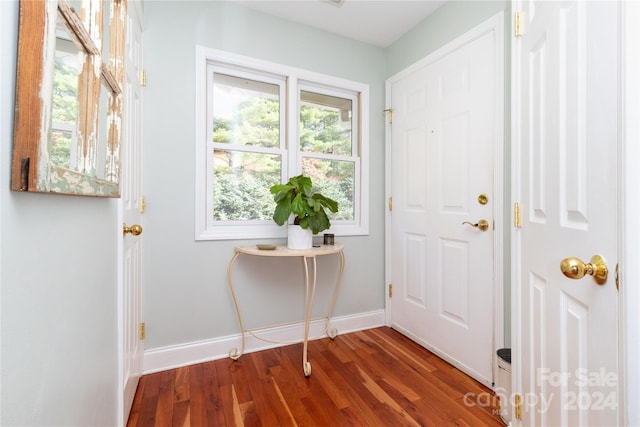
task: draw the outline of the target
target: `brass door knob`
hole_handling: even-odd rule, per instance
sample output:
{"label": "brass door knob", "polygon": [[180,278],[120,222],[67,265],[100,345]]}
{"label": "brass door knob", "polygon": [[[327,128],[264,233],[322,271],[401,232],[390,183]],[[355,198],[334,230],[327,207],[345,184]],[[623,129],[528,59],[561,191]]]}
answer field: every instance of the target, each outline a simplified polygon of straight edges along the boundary
{"label": "brass door knob", "polygon": [[591,259],[591,263],[585,263],[580,259],[573,257],[567,258],[561,261],[560,266],[562,273],[567,277],[573,279],[580,279],[587,275],[591,275],[598,284],[602,285],[606,283],[608,274],[608,269],[604,260],[600,255],[594,255]]}
{"label": "brass door knob", "polygon": [[488,220],[482,219],[477,222],[475,224],[468,221],[463,222],[462,224],[466,224],[479,229],[484,232],[484,231],[488,230],[489,226]]}
{"label": "brass door knob", "polygon": [[130,233],[135,236],[137,236],[141,234],[143,230],[141,226],[137,224],[135,224],[130,227],[127,226],[126,223],[123,223],[123,235]]}

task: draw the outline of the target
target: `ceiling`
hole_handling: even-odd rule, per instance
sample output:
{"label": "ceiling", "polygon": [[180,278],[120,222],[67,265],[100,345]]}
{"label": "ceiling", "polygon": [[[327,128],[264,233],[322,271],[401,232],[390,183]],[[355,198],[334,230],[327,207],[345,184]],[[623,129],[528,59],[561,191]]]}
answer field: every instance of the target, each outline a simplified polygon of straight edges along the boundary
{"label": "ceiling", "polygon": [[442,5],[447,0],[235,0],[236,2],[256,10],[291,21],[304,24],[336,34],[380,47],[387,47]]}

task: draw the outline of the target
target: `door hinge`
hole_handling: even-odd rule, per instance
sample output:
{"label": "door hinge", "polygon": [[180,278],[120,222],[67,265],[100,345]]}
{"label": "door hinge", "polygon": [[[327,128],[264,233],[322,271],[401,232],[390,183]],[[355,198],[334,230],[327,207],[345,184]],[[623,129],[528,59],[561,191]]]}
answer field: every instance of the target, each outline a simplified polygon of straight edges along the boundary
{"label": "door hinge", "polygon": [[388,210],[391,211],[393,210],[393,201],[392,197],[389,197],[388,202]]}
{"label": "door hinge", "polygon": [[386,109],[385,108],[384,112],[388,112],[388,123],[391,124],[392,124],[393,118],[393,110],[390,108]]}
{"label": "door hinge", "polygon": [[514,37],[519,37],[523,35],[524,33],[524,27],[523,29],[524,21],[524,13],[520,12],[515,12],[514,15],[514,19],[513,23],[514,29]]}
{"label": "door hinge", "polygon": [[390,299],[393,295],[393,286],[394,285],[390,284],[388,286],[388,295]]}
{"label": "door hinge", "polygon": [[616,264],[615,273],[615,280],[616,288],[619,292],[620,279],[619,270],[619,264]]}
{"label": "door hinge", "polygon": [[522,418],[522,395],[518,394],[515,394],[514,398],[515,408],[515,418],[519,420],[523,419]]}
{"label": "door hinge", "polygon": [[139,324],[139,338],[140,340],[144,340],[145,338],[145,323],[143,322]]}
{"label": "door hinge", "polygon": [[518,202],[514,202],[514,227],[519,228],[521,227],[521,210],[520,206]]}
{"label": "door hinge", "polygon": [[145,213],[146,207],[146,200],[145,196],[141,196],[140,198],[139,209],[140,213]]}
{"label": "door hinge", "polygon": [[146,73],[146,69],[142,69],[140,72],[140,85],[142,86],[146,86],[147,82]]}

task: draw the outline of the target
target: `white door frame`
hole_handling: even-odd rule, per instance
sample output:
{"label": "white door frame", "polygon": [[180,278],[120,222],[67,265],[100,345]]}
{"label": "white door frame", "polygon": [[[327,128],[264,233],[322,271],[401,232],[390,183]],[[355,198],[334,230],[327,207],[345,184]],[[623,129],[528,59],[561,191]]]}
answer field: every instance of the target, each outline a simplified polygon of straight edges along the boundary
{"label": "white door frame", "polygon": [[637,213],[640,209],[640,193],[637,188],[640,181],[640,86],[640,50],[637,43],[640,38],[640,28],[636,25],[640,20],[640,2],[625,1],[621,3],[620,12],[620,85],[620,104],[619,151],[620,215],[618,232],[620,273],[619,310],[620,324],[619,372],[620,376],[619,386],[620,418],[624,425],[635,426],[640,425],[640,409],[637,404],[640,399],[640,305],[640,226]]}
{"label": "white door frame", "polygon": [[[623,1],[620,6],[619,15],[620,40],[619,56],[620,78],[619,96],[618,171],[619,192],[618,196],[619,212],[618,240],[620,287],[618,298],[619,304],[619,381],[618,385],[619,401],[619,415],[622,426],[640,426],[640,408],[636,404],[640,399],[640,310],[640,289],[637,285],[640,281],[640,224],[637,213],[640,209],[640,192],[637,187],[640,182],[640,113],[640,50],[637,45],[640,35],[640,27],[636,26],[640,19],[640,2]],[[518,333],[520,329],[519,316],[512,316],[511,339],[513,350],[518,354],[521,350],[521,341]],[[521,367],[514,363],[512,367],[512,390],[516,393],[522,393]],[[511,233],[512,265],[517,265],[517,242],[516,233]],[[519,287],[512,285],[511,306],[516,308],[519,303]],[[513,172],[511,181],[512,189],[518,188],[517,181],[519,177]],[[512,268],[511,283],[517,283],[519,272]],[[513,150],[511,164],[518,164],[518,154]],[[520,425],[521,421],[513,420],[514,425]],[[512,200],[517,200],[516,194],[512,193]]]}
{"label": "white door frame", "polygon": [[[495,136],[494,151],[493,194],[495,199],[493,216],[495,225],[493,246],[494,250],[494,273],[493,298],[494,302],[493,325],[494,344],[495,350],[504,346],[504,250],[504,229],[510,225],[504,223],[504,106],[504,13],[500,12],[422,59],[404,69],[385,81],[385,99],[388,104],[391,99],[391,89],[394,83],[406,77],[416,71],[438,60],[452,51],[483,34],[494,30],[496,39],[496,61],[495,66],[496,74],[495,115],[494,132]],[[387,287],[391,280],[391,213],[387,207],[385,214],[385,324],[390,326],[390,302]],[[391,160],[392,152],[391,127],[387,121],[385,128],[385,195],[387,202],[392,197],[391,190]],[[491,356],[495,358],[495,353]]]}

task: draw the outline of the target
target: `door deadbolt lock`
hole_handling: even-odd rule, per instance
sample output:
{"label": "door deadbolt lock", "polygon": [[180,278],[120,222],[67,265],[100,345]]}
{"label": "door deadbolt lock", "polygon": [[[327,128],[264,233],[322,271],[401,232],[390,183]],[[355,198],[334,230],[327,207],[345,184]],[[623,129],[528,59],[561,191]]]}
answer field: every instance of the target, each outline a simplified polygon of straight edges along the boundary
{"label": "door deadbolt lock", "polygon": [[486,205],[488,202],[488,195],[483,193],[479,195],[478,195],[477,199],[478,203],[482,205]]}
{"label": "door deadbolt lock", "polygon": [[468,221],[465,221],[461,224],[466,224],[479,229],[484,232],[484,231],[488,230],[489,226],[488,220],[482,219],[477,222],[475,224]]}

